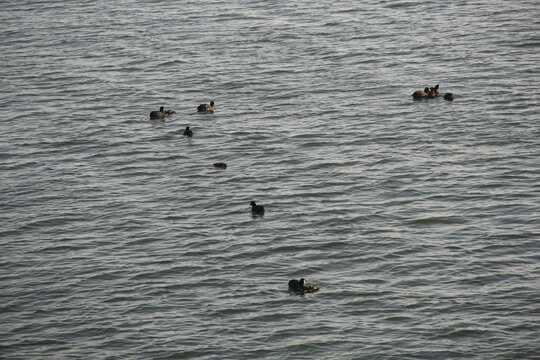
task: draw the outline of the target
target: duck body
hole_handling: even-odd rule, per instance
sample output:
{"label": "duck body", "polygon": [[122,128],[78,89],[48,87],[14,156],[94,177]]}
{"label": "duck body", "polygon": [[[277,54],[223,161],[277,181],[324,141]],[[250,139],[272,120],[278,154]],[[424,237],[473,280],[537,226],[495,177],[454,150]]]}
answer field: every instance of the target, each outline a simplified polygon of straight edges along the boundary
{"label": "duck body", "polygon": [[193,133],[189,126],[187,127],[186,128],[183,134],[185,136],[192,137],[193,135]]}
{"label": "duck body", "polygon": [[251,210],[253,214],[263,215],[265,211],[264,206],[258,205],[253,201],[251,201],[250,206],[251,204],[252,208]]}
{"label": "duck body", "polygon": [[215,167],[225,169],[227,168],[227,164],[224,162],[217,162],[213,164],[214,166]]}
{"label": "duck body", "polygon": [[162,105],[159,109],[159,111],[151,111],[149,115],[151,119],[156,119],[165,117],[164,108]]}
{"label": "duck body", "polygon": [[288,285],[290,290],[299,290],[303,289],[306,285],[305,279],[303,278],[302,278],[299,280],[294,279],[289,281]]}
{"label": "duck body", "polygon": [[215,105],[214,101],[211,101],[210,104],[201,104],[197,107],[197,111],[200,112],[213,112],[214,110],[214,105]]}
{"label": "duck body", "polygon": [[412,95],[414,99],[424,99],[429,97],[430,90],[427,86],[424,90],[425,91],[415,91]]}
{"label": "duck body", "polygon": [[454,94],[450,93],[446,93],[444,96],[444,99],[449,101],[453,101],[454,99]]}
{"label": "duck body", "polygon": [[435,87],[427,87],[422,91],[415,91],[412,95],[414,99],[421,99],[434,98],[439,97],[439,93],[440,85],[436,84]]}
{"label": "duck body", "polygon": [[299,280],[295,280],[297,279],[290,280],[288,284],[289,290],[301,293],[306,293],[315,292],[319,290],[319,288],[315,286],[309,285],[307,285],[305,280],[306,279],[302,278]]}
{"label": "duck body", "polygon": [[151,119],[157,119],[162,118],[165,116],[169,116],[176,113],[175,111],[169,109],[165,111],[163,106],[161,106],[158,111],[151,111],[149,115]]}

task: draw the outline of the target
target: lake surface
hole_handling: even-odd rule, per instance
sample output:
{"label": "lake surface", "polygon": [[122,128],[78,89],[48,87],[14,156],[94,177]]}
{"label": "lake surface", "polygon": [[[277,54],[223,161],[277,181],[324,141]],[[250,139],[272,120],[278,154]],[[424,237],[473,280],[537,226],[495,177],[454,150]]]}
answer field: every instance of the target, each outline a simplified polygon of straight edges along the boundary
{"label": "lake surface", "polygon": [[[0,2],[1,95],[0,148],[0,358],[12,359],[540,359],[540,4],[536,1],[229,1],[11,1]],[[437,99],[413,101],[412,92],[437,84],[456,95],[453,102]],[[288,292],[287,282],[294,277],[320,287],[320,292],[303,295]],[[149,120],[149,112],[163,106],[177,113],[163,119]],[[214,113],[196,113],[197,104],[216,101]],[[264,217],[251,215],[250,201],[266,206]],[[181,135],[187,125],[195,132],[191,139]],[[219,160],[228,163],[226,170],[213,167]]]}

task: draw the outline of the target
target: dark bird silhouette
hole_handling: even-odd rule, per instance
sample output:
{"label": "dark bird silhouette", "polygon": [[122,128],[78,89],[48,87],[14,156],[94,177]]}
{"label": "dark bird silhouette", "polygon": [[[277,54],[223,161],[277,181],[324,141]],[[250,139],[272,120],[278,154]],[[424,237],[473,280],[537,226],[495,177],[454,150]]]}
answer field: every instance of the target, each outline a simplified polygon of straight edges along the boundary
{"label": "dark bird silhouette", "polygon": [[184,135],[190,137],[194,136],[193,135],[193,133],[189,126],[187,126],[183,134]]}
{"label": "dark bird silhouette", "polygon": [[290,280],[288,284],[289,288],[289,290],[297,292],[302,294],[314,292],[318,291],[319,289],[318,287],[311,285],[307,285],[305,280],[306,279],[302,278],[299,280],[295,280],[297,279]]}
{"label": "dark bird silhouette", "polygon": [[151,119],[156,119],[164,117],[164,108],[162,105],[159,109],[159,111],[151,111],[150,114],[149,113]]}
{"label": "dark bird silhouette", "polygon": [[153,119],[163,118],[165,116],[169,116],[176,113],[175,111],[168,109],[169,110],[164,110],[164,108],[162,105],[159,109],[159,111],[151,111],[150,114],[150,118]]}
{"label": "dark bird silhouette", "polygon": [[302,290],[306,287],[306,283],[304,278],[299,279],[301,280],[295,280],[297,279],[290,280],[288,284],[289,288],[289,290],[296,290],[294,291]]}
{"label": "dark bird silhouette", "polygon": [[213,112],[214,110],[214,105],[215,105],[214,101],[211,101],[210,104],[201,104],[197,107],[197,111],[200,112]]}
{"label": "dark bird silhouette", "polygon": [[250,205],[252,206],[252,210],[251,208],[252,213],[260,215],[263,215],[265,211],[264,206],[260,205],[258,205],[253,201],[251,201]]}
{"label": "dark bird silhouette", "polygon": [[429,97],[430,90],[427,86],[424,90],[425,91],[415,91],[412,95],[414,99],[421,99]]}

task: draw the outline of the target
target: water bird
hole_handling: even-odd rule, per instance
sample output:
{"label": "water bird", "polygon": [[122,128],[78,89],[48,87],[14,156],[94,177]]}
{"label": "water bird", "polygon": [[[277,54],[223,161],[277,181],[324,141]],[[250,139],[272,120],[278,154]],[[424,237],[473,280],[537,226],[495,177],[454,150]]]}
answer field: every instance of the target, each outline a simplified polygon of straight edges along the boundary
{"label": "water bird", "polygon": [[294,279],[289,281],[288,285],[290,290],[298,290],[302,289],[306,286],[306,282],[304,278],[302,278],[299,280]]}
{"label": "water bird", "polygon": [[438,97],[438,91],[433,87],[431,87],[428,92],[427,95],[428,93],[428,98],[433,98]]}
{"label": "water bird", "polygon": [[214,101],[211,101],[210,104],[201,104],[197,107],[197,111],[200,112],[213,112],[214,110],[214,105],[215,105]]}
{"label": "water bird", "polygon": [[252,213],[260,215],[263,215],[265,211],[264,206],[255,204],[255,201],[251,201],[250,205],[252,206],[252,210],[251,208]]}
{"label": "water bird", "polygon": [[297,279],[290,280],[288,284],[289,290],[298,292],[302,293],[306,293],[318,291],[319,289],[318,287],[310,285],[307,285],[305,280],[306,279],[302,278],[299,280],[295,280]]}
{"label": "water bird", "polygon": [[190,137],[194,136],[193,135],[193,133],[189,126],[187,126],[183,134],[184,135]]}
{"label": "water bird", "polygon": [[444,96],[444,99],[449,101],[453,101],[454,99],[454,94],[450,93],[446,93]]}
{"label": "water bird", "polygon": [[227,166],[228,165],[224,162],[217,162],[213,164],[214,166],[215,167],[225,169]]}
{"label": "water bird", "polygon": [[176,113],[176,112],[170,109],[166,110],[165,111],[163,106],[162,105],[159,109],[159,111],[151,111],[150,114],[150,118],[153,119],[163,118],[165,116],[169,116]]}
{"label": "water bird", "polygon": [[415,91],[412,95],[414,99],[420,99],[427,98],[430,91],[431,90],[427,87],[423,90],[425,91]]}
{"label": "water bird", "polygon": [[156,119],[161,118],[165,115],[164,112],[164,108],[162,105],[159,109],[159,111],[151,111],[149,115],[151,119]]}

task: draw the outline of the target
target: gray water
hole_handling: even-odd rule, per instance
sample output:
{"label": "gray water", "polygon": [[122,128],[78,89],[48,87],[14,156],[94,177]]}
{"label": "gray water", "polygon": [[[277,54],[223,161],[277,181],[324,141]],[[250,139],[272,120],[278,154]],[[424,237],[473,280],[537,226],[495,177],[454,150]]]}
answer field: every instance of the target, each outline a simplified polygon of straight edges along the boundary
{"label": "gray water", "polygon": [[[175,1],[11,1],[0,1],[1,94],[0,147],[0,358],[14,359],[540,359],[540,75],[540,4],[536,1]],[[456,95],[453,102],[437,99],[413,101],[413,91],[437,84]],[[287,281],[303,277],[321,291],[300,296],[287,290]],[[162,105],[177,112],[161,120],[150,120],[148,114]],[[267,208],[264,217],[251,215],[249,203],[253,200]],[[215,113],[198,114],[195,107],[215,99]],[[186,125],[194,131],[193,139],[181,136]],[[219,160],[229,164],[225,170],[212,167]]]}

